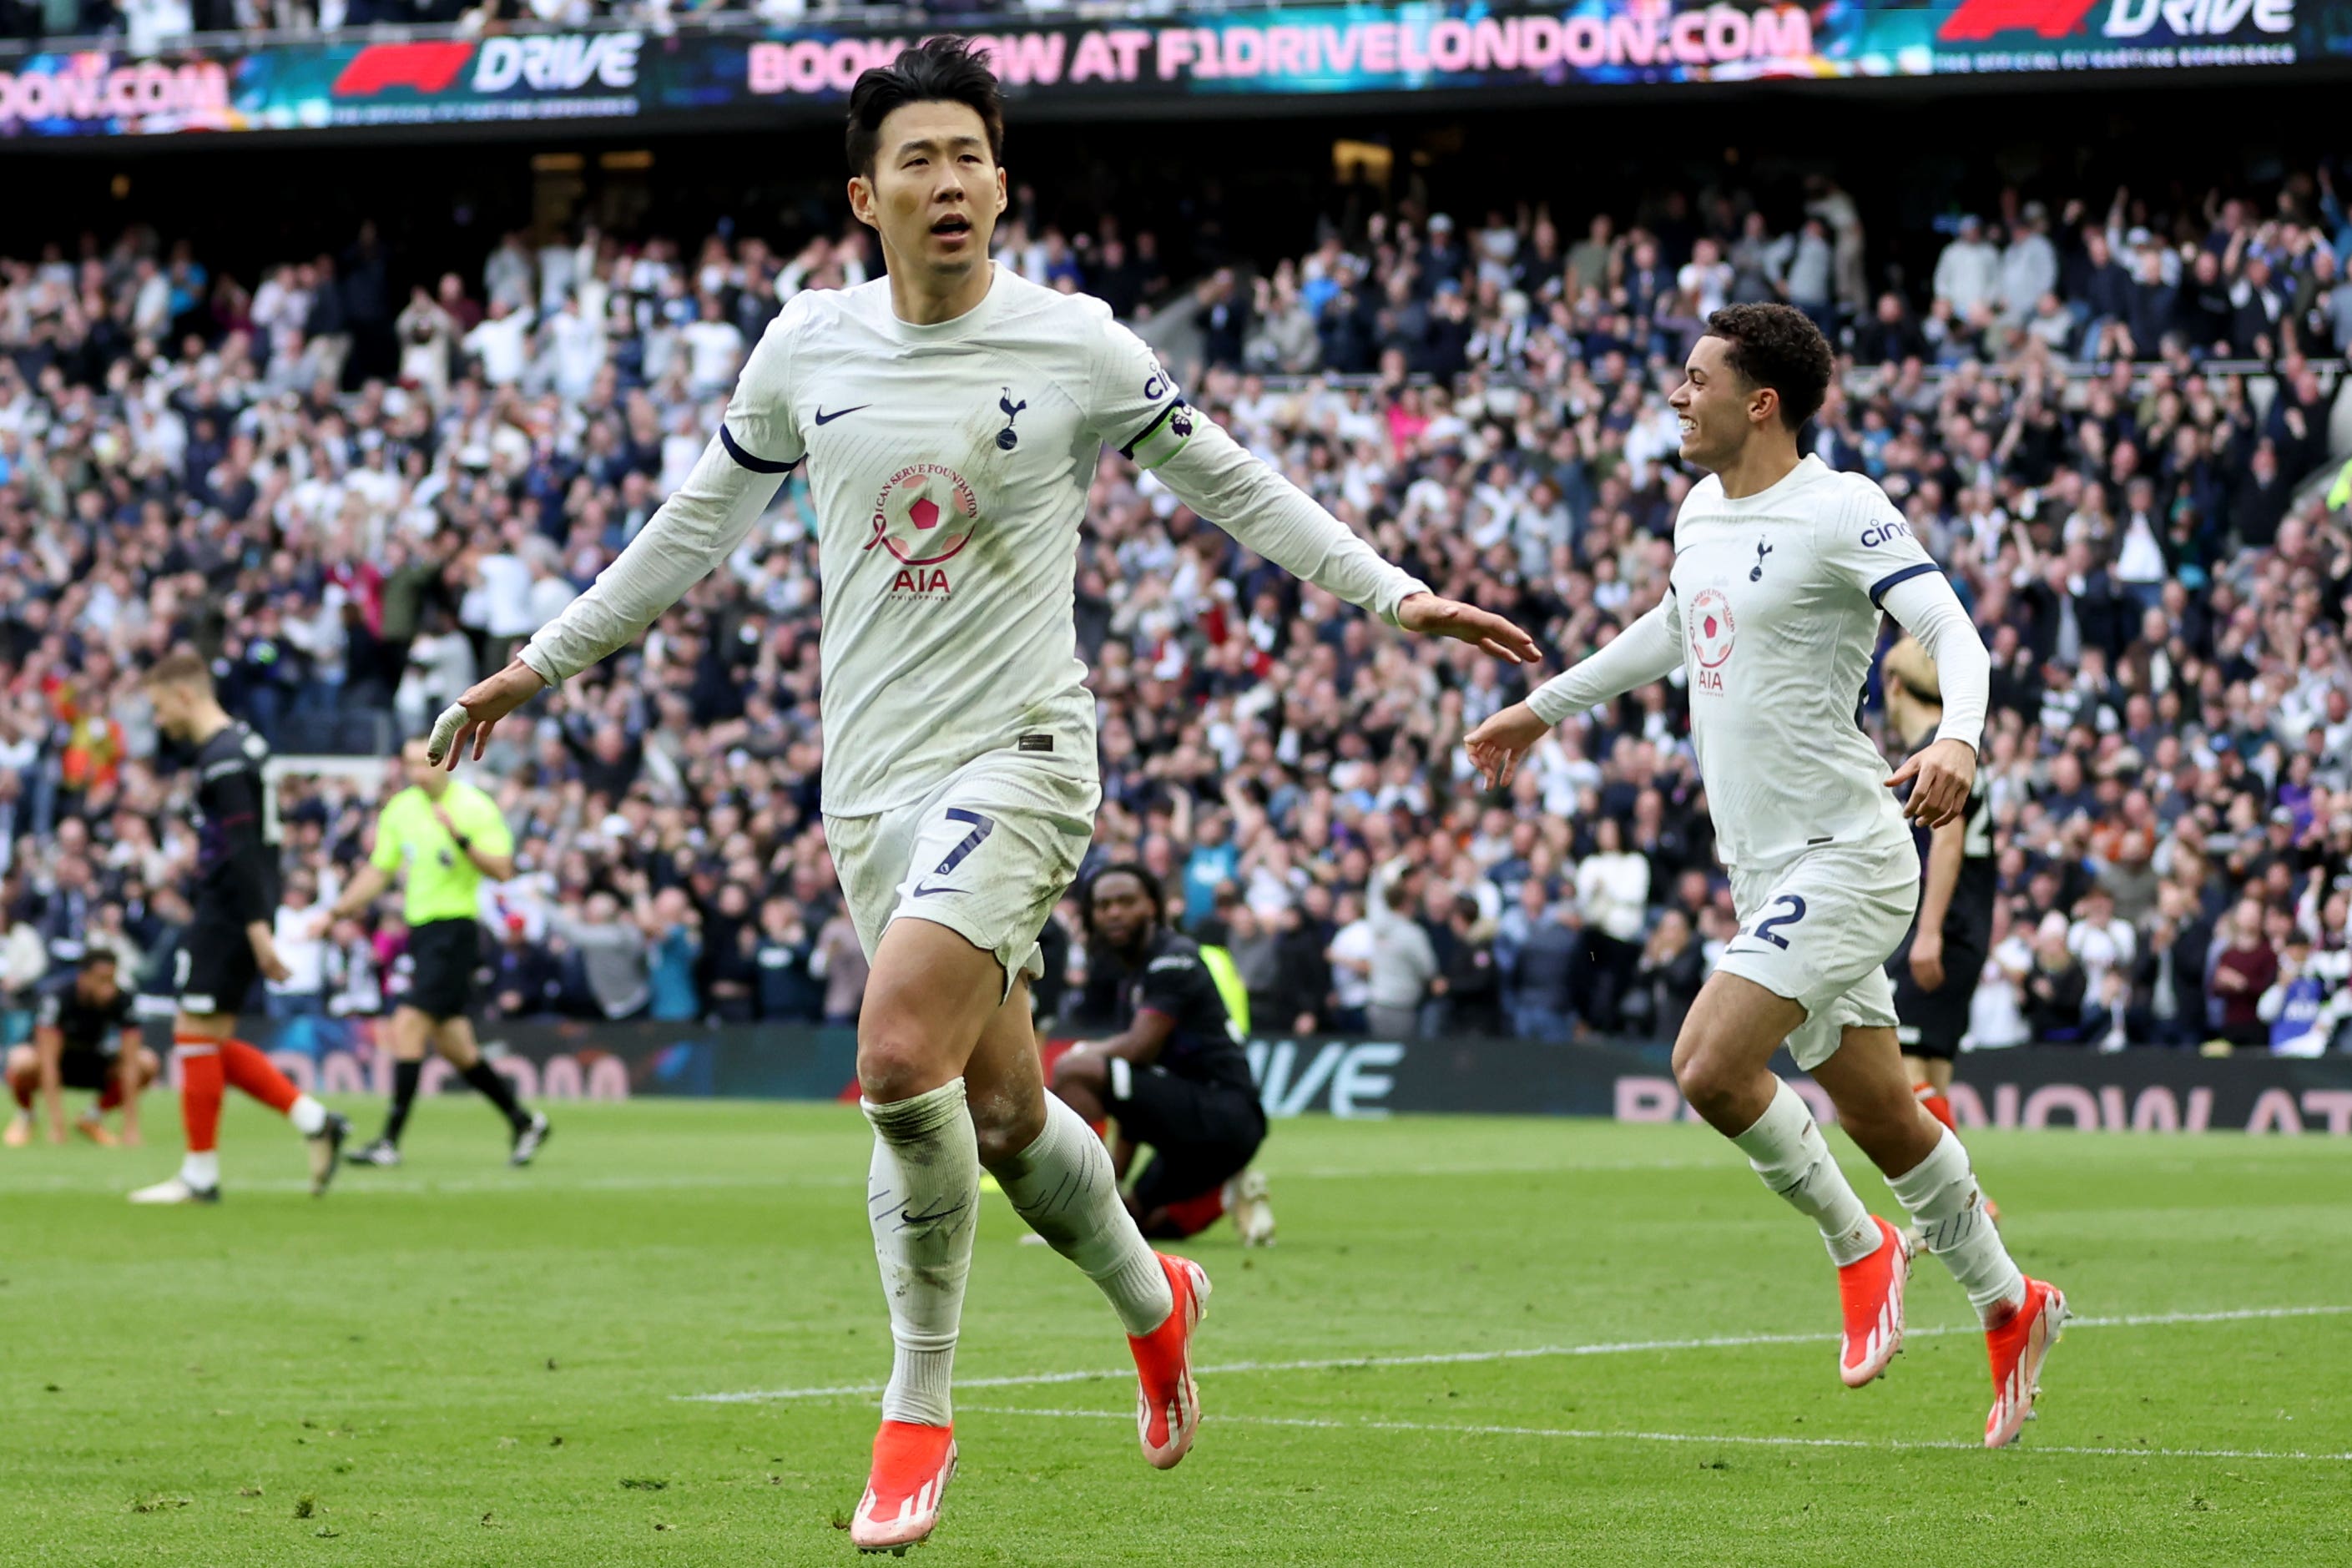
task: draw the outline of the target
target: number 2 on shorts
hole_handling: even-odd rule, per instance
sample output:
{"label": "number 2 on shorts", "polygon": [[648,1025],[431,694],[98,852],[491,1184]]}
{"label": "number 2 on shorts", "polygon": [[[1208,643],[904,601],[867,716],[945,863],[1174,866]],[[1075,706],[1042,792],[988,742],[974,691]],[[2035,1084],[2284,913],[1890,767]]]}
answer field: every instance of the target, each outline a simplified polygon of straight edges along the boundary
{"label": "number 2 on shorts", "polygon": [[1803,898],[1794,894],[1786,894],[1773,901],[1776,905],[1790,905],[1790,912],[1759,922],[1752,934],[1758,939],[1769,942],[1784,950],[1790,947],[1789,941],[1776,933],[1775,927],[1792,925],[1802,919],[1807,910]]}

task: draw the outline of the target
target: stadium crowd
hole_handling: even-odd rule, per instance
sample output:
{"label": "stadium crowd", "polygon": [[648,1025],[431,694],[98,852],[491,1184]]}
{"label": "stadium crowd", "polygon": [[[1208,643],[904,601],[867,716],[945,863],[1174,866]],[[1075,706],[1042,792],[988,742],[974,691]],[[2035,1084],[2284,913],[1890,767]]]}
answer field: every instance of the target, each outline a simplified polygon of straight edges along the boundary
{"label": "stadium crowd", "polygon": [[[2000,879],[1995,950],[1978,996],[1975,1042],[2324,1047],[2352,1000],[2352,682],[2344,636],[2352,560],[2346,515],[2294,490],[2321,462],[2352,319],[2352,225],[2325,177],[2294,176],[2272,200],[2002,202],[1993,218],[1962,217],[1919,298],[1871,290],[1856,204],[1822,182],[1787,228],[1733,193],[1675,193],[1571,226],[1539,210],[1465,224],[1402,206],[1253,277],[1221,270],[1176,295],[1146,234],[1068,235],[1016,218],[999,230],[1003,262],[1138,316],[1181,301],[1203,344],[1192,399],[1433,585],[1518,618],[1561,661],[1591,650],[1662,594],[1685,473],[1665,396],[1707,312],[1730,300],[1789,299],[1835,332],[1850,360],[1813,433],[1822,457],[1883,483],[1970,604],[1996,664],[1987,747]],[[194,248],[136,229],[0,267],[0,984],[17,993],[79,944],[113,944],[165,990],[192,836],[174,809],[186,779],[158,743],[134,672],[174,643],[211,655],[227,704],[288,753],[383,749],[508,656],[619,551],[704,447],[746,349],[794,290],[858,283],[874,264],[863,238],[504,241],[479,270],[398,294],[377,237],[247,280],[213,273]],[[1670,1036],[1734,925],[1673,682],[1556,731],[1504,795],[1483,794],[1458,747],[1463,731],[1547,675],[1398,636],[1251,556],[1115,455],[1105,456],[1080,553],[1078,630],[1098,697],[1104,800],[1094,862],[1134,853],[1163,877],[1184,925],[1231,949],[1260,1030],[1487,1031],[1558,1043],[1592,1032]],[[795,478],[741,550],[642,643],[504,725],[480,768],[516,831],[521,872],[485,908],[493,1006],[503,1015],[847,1021],[865,976],[822,838],[813,522]],[[362,855],[384,778],[292,774],[278,796],[288,894],[269,1011],[320,1044],[402,985],[396,904],[314,939],[309,925]],[[1084,983],[1084,937],[1067,904],[1049,931],[1048,1015]]]}

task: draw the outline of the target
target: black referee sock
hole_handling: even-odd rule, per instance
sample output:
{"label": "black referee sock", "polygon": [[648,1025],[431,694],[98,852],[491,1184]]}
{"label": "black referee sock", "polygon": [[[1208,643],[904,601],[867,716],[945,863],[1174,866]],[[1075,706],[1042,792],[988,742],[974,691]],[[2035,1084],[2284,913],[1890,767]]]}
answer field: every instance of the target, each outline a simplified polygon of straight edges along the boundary
{"label": "black referee sock", "polygon": [[424,1064],[421,1061],[397,1061],[394,1065],[393,1097],[381,1141],[397,1146],[418,1090]]}
{"label": "black referee sock", "polygon": [[529,1124],[530,1118],[516,1099],[507,1078],[485,1060],[478,1060],[474,1065],[462,1071],[462,1076],[468,1084],[488,1100],[506,1116],[511,1125],[519,1129]]}

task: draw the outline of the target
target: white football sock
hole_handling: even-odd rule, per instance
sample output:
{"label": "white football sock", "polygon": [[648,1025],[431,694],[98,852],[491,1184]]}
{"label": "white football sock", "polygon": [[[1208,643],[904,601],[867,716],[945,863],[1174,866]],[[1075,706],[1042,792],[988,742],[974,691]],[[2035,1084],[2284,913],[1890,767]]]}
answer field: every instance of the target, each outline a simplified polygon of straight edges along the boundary
{"label": "white football sock", "polygon": [[315,1135],[325,1127],[328,1113],[321,1103],[307,1093],[299,1094],[289,1110],[289,1119],[297,1130],[306,1137]]}
{"label": "white football sock", "polygon": [[1947,1129],[1928,1155],[1908,1172],[1889,1179],[1889,1186],[1920,1228],[1927,1249],[1945,1263],[1986,1322],[2024,1301],[2024,1283],[1996,1228],[1984,1212],[1982,1197],[1962,1144]]}
{"label": "white football sock", "polygon": [[895,1351],[893,1370],[881,1404],[885,1418],[942,1427],[950,1425],[952,1360],[973,1240],[979,1182],[977,1139],[966,1108],[964,1081],[960,1077],[925,1093],[888,1104],[861,1102],[877,1135],[867,1186],[869,1218],[890,1317]]}
{"label": "white football sock", "polygon": [[1748,1130],[1732,1137],[1769,1189],[1816,1221],[1832,1260],[1842,1268],[1869,1256],[1884,1244],[1884,1236],[1837,1165],[1804,1101],[1783,1080],[1769,1107]]}
{"label": "white football sock", "polygon": [[1106,1294],[1130,1335],[1144,1336],[1165,1322],[1173,1309],[1172,1291],[1163,1269],[1121,1199],[1107,1149],[1084,1120],[1066,1103],[1048,1092],[1045,1128],[1026,1149],[991,1169],[1019,1216],[1056,1251],[1077,1265]]}
{"label": "white football sock", "polygon": [[205,1190],[215,1188],[220,1184],[217,1151],[207,1151],[203,1153],[188,1152],[184,1155],[180,1177],[190,1186]]}

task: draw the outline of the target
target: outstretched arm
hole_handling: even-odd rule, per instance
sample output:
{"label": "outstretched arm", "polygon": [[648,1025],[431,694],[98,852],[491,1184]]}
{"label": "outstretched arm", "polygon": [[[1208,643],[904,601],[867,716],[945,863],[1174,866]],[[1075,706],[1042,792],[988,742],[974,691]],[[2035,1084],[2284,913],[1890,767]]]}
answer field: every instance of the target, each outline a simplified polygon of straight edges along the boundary
{"label": "outstretched arm", "polygon": [[1681,664],[1681,634],[1675,598],[1670,593],[1603,647],[1533,692],[1527,700],[1501,710],[1481,724],[1465,739],[1469,754],[1491,789],[1507,785],[1519,761],[1545,732],[1567,717],[1666,676]]}

